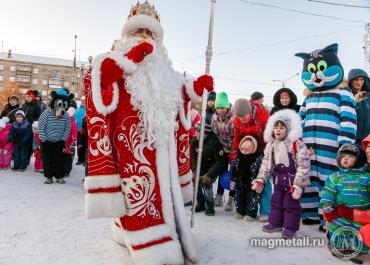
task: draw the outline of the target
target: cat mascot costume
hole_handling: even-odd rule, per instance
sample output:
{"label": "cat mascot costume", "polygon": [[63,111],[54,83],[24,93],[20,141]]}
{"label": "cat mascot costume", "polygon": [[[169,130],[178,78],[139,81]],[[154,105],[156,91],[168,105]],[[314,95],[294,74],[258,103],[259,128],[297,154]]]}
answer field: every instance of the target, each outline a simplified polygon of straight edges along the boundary
{"label": "cat mascot costume", "polygon": [[319,209],[319,204],[321,191],[325,184],[326,178],[337,170],[336,156],[339,146],[348,143],[354,143],[357,129],[356,105],[354,97],[343,78],[344,74],[343,68],[337,55],[338,49],[338,44],[332,44],[322,49],[316,50],[310,53],[298,53],[295,55],[303,59],[302,81],[307,88],[304,93],[306,97],[300,110],[300,114],[302,119],[303,135],[303,140],[309,150],[311,150],[310,186],[307,187],[301,200],[301,205],[303,209],[302,217],[303,223],[308,224],[320,223],[320,230],[323,230],[324,222],[322,215],[322,209]]}

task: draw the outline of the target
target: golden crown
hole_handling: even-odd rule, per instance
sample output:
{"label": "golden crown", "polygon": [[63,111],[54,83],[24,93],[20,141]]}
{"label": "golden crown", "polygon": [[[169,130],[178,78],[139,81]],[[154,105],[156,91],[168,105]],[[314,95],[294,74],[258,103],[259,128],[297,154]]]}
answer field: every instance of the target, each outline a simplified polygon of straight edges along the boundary
{"label": "golden crown", "polygon": [[154,5],[150,5],[146,0],[145,2],[141,4],[138,1],[136,5],[137,6],[132,6],[131,10],[129,14],[128,19],[136,15],[146,15],[154,18],[159,21],[160,21],[160,18],[155,9]]}

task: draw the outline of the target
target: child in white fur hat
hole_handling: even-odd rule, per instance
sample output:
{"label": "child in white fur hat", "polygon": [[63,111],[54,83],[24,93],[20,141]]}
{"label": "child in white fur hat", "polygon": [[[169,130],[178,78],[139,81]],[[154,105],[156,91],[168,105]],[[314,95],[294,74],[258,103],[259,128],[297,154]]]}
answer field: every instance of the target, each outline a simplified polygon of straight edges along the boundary
{"label": "child in white fur hat", "polygon": [[257,179],[253,181],[252,189],[256,190],[260,194],[269,175],[272,175],[274,190],[271,199],[271,212],[269,216],[269,224],[263,226],[263,231],[270,233],[283,230],[282,235],[283,238],[293,238],[299,229],[302,209],[299,201],[303,191],[303,188],[307,186],[309,182],[310,161],[309,154],[305,145],[300,139],[302,135],[301,120],[299,116],[294,110],[282,110],[277,112],[269,118],[264,134],[264,139],[267,144],[264,151],[264,158]]}

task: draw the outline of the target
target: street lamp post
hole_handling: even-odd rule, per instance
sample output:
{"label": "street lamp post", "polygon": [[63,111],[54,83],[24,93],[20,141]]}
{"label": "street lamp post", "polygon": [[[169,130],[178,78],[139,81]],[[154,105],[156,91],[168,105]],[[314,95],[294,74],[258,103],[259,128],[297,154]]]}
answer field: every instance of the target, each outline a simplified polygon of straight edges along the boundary
{"label": "street lamp post", "polygon": [[294,77],[299,75],[299,73],[295,73],[295,74],[289,77],[284,80],[279,80],[281,79],[276,80],[276,79],[271,81],[276,82],[281,82],[282,84],[283,89],[285,86],[286,81],[287,81],[293,78]]}

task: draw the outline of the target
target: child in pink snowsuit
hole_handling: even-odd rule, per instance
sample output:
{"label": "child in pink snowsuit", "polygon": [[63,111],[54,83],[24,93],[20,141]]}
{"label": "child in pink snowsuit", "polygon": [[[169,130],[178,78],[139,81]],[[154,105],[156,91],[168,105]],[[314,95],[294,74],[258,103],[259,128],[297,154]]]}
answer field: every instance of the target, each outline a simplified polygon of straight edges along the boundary
{"label": "child in pink snowsuit", "polygon": [[33,148],[35,160],[34,165],[34,172],[38,172],[43,173],[43,163],[41,158],[40,145],[40,139],[38,131],[38,121],[34,121],[32,125],[32,129],[34,134],[33,143]]}
{"label": "child in pink snowsuit", "polygon": [[0,170],[9,169],[11,164],[13,149],[13,143],[11,142],[7,142],[8,136],[12,127],[12,125],[7,117],[3,117],[0,121]]}

